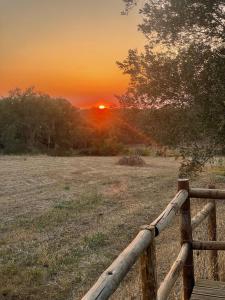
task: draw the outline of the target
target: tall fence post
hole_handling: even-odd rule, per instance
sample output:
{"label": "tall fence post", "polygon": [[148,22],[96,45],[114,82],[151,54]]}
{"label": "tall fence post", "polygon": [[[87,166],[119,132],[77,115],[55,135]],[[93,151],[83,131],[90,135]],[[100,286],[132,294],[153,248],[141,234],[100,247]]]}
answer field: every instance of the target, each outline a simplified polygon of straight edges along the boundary
{"label": "tall fence post", "polygon": [[[155,239],[154,237],[153,239],[148,247],[143,253],[140,258],[141,272],[142,295],[142,299],[145,300],[156,300],[157,298],[157,281],[156,260]],[[155,231],[154,227],[149,230],[153,230]]]}
{"label": "tall fence post", "polygon": [[[194,286],[194,264],[193,260],[192,239],[191,214],[190,207],[190,198],[188,197],[184,204],[182,206],[180,210],[180,224],[181,240],[181,244],[188,243],[190,244],[190,249],[185,263],[183,267],[183,300],[189,300]],[[178,191],[181,190],[187,190],[189,193],[189,180],[187,179],[179,179],[178,182]]]}
{"label": "tall fence post", "polygon": [[[208,222],[208,230],[209,240],[214,241],[218,240],[217,239],[217,231],[216,212],[216,201],[213,199],[209,201],[213,204],[213,208],[211,211],[209,215]],[[209,251],[210,266],[212,279],[216,280],[217,282],[219,279],[218,260],[218,251],[216,250],[213,250]],[[211,189],[215,189],[215,185],[209,185],[208,188]]]}

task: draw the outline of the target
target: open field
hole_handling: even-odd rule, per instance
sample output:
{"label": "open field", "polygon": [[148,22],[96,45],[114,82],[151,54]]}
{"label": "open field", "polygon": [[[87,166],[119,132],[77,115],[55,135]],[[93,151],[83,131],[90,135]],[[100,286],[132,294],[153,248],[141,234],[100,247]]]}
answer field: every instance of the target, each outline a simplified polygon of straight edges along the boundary
{"label": "open field", "polygon": [[[0,161],[0,232],[1,236],[0,245],[0,299],[36,300],[47,299],[61,300],[68,299],[79,299],[90,287],[100,274],[132,239],[142,225],[150,222],[160,213],[175,194],[178,164],[173,158],[145,158],[147,165],[139,168],[116,165],[118,158],[104,157],[76,157],[70,158],[38,156],[34,157],[26,156],[1,156]],[[165,275],[179,250],[179,236],[173,225],[157,240],[157,251],[159,263],[159,278]],[[192,182],[192,186],[205,187],[209,183],[216,183],[218,187],[225,187],[225,172],[221,165],[212,168],[208,168],[201,178]],[[115,295],[113,299],[140,299],[137,288],[138,280],[132,271],[119,290]],[[220,204],[219,214],[219,238],[225,240],[222,229],[225,209],[224,205]],[[203,261],[197,256],[203,267],[208,263]],[[199,230],[197,234],[198,238],[204,232]],[[202,274],[207,277],[205,267]],[[224,263],[223,256],[220,263]],[[198,202],[194,209],[197,210]]]}

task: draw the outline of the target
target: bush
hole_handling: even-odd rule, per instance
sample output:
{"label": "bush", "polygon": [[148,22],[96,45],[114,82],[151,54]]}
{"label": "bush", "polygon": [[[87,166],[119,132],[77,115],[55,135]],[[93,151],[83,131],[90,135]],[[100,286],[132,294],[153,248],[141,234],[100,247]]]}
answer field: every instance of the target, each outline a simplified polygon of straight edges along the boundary
{"label": "bush", "polygon": [[125,156],[119,159],[118,163],[119,165],[136,166],[145,166],[146,164],[144,160],[138,155],[131,155],[129,156]]}
{"label": "bush", "polygon": [[112,138],[106,138],[106,139],[96,142],[95,143],[95,144],[87,148],[79,150],[79,154],[84,155],[106,156],[115,156],[121,154],[125,152],[125,146],[121,143],[119,143],[116,139]]}

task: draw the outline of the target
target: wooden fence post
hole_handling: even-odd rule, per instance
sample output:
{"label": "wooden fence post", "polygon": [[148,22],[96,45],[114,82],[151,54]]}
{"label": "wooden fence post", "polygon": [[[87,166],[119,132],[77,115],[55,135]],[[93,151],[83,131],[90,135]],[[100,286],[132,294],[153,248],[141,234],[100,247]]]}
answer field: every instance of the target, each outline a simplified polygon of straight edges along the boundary
{"label": "wooden fence post", "polygon": [[[190,207],[190,198],[188,197],[184,204],[182,206],[180,210],[180,224],[181,240],[181,244],[188,243],[190,244],[190,249],[188,254],[187,259],[183,267],[183,300],[189,300],[194,286],[194,264],[193,260],[192,239],[191,214]],[[187,190],[189,193],[189,180],[187,179],[179,179],[178,182],[178,191],[181,190]]]}
{"label": "wooden fence post", "polygon": [[157,298],[157,281],[156,260],[155,240],[153,237],[153,239],[148,247],[143,253],[141,256],[140,260],[141,268],[141,272],[142,292],[142,299],[145,300],[156,300]]}
{"label": "wooden fence post", "polygon": [[[213,208],[211,211],[209,215],[208,222],[208,230],[209,240],[212,241],[216,241],[217,239],[217,232],[216,213],[216,202],[215,200],[211,200],[209,201],[213,204]],[[210,252],[209,250],[210,267],[211,271],[212,279],[217,281],[219,280],[218,261],[218,251],[216,250],[211,250]],[[211,189],[215,189],[215,185],[209,185],[208,188]]]}

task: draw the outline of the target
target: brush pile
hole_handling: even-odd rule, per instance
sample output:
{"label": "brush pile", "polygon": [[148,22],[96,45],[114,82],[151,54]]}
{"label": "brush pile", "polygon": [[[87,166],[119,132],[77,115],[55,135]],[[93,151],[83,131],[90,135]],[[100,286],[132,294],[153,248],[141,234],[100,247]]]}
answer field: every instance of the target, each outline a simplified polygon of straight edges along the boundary
{"label": "brush pile", "polygon": [[140,157],[142,156],[136,155],[132,155],[128,156],[125,156],[119,159],[118,163],[119,165],[136,166],[145,166],[146,164],[146,162]]}

